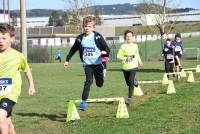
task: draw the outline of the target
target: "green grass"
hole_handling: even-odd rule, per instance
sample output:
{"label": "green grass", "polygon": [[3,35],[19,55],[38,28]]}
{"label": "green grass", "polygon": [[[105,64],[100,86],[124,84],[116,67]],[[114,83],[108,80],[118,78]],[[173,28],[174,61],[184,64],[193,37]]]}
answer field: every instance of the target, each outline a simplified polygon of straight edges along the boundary
{"label": "green grass", "polygon": [[[139,35],[150,34],[150,35],[154,34],[159,34],[159,31],[156,30],[158,30],[158,29],[154,27],[156,26],[151,26],[149,27],[145,26],[129,26],[125,27],[116,27],[115,29],[116,33],[116,37],[117,36],[123,35],[124,31],[128,29],[134,32],[135,35]],[[196,23],[183,23],[175,24],[172,30],[171,29],[171,33],[181,33],[196,32],[200,31],[200,23],[196,22],[198,23],[194,22]],[[155,29],[155,30],[150,30],[150,28],[151,27],[152,28],[151,29]],[[157,31],[157,32],[155,33],[155,31]]]}
{"label": "green grass", "polygon": [[[161,134],[195,134],[200,133],[200,92],[199,88],[200,84],[200,74],[195,74],[195,78],[196,82],[191,84],[186,82],[186,78],[180,81],[174,81],[175,88],[177,93],[172,95],[166,95],[167,85],[155,84],[148,84],[140,85],[145,95],[141,97],[134,97],[133,106],[128,109],[130,118],[126,119],[119,119],[115,118],[117,108],[117,104],[98,103],[94,104],[88,104],[88,108],[85,112],[79,111],[81,119],[67,123],[65,122],[66,116],[66,101],[73,99],[81,99],[82,89],[85,78],[81,63],[74,63],[72,62],[67,70],[63,69],[63,64],[56,63],[52,64],[31,64],[33,72],[37,94],[35,97],[28,97],[27,81],[23,78],[24,82],[22,88],[22,92],[18,103],[14,108],[12,118],[18,134],[24,134],[129,134]],[[105,84],[103,88],[97,88],[94,83],[91,89],[89,98],[122,97],[127,97],[127,93],[128,91],[118,62],[113,63],[111,61],[108,65],[108,73],[105,80]],[[163,62],[146,62],[142,68],[137,72],[137,80],[161,80],[163,76]],[[197,63],[196,61],[186,61],[182,64],[186,67],[195,67]]]}

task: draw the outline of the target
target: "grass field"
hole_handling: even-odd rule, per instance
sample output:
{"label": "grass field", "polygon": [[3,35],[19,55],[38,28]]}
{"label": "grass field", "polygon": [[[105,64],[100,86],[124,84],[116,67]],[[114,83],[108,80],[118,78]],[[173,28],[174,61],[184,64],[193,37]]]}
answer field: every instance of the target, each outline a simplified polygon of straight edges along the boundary
{"label": "grass field", "polygon": [[[126,27],[116,27],[115,32],[116,30],[116,35],[119,36],[119,35],[123,35],[124,31],[128,29],[134,32],[134,34],[138,35],[151,34],[155,34],[155,32],[158,29],[153,26],[150,27],[153,29],[157,29],[154,31],[153,30],[149,30],[149,27],[145,26],[128,26]],[[183,23],[175,24],[173,28],[170,33],[181,33],[196,32],[200,31],[200,23],[198,22],[194,22],[196,23]],[[159,33],[158,30],[157,33]]]}
{"label": "grass field", "polygon": [[[174,81],[175,88],[177,93],[172,95],[166,95],[167,85],[155,84],[148,84],[140,85],[145,95],[141,97],[134,97],[134,101],[131,107],[128,109],[130,118],[126,119],[119,119],[115,118],[117,108],[117,104],[97,103],[88,104],[88,107],[86,111],[79,111],[81,119],[67,123],[65,122],[66,116],[66,105],[68,100],[81,98],[82,89],[85,78],[81,63],[70,63],[70,67],[66,70],[63,68],[63,64],[56,63],[52,64],[30,64],[33,70],[33,74],[37,91],[37,95],[34,97],[28,97],[27,81],[23,78],[25,80],[22,89],[22,93],[18,103],[14,109],[12,118],[18,134],[148,134],[195,134],[200,133],[200,83],[200,74],[195,74],[196,83],[187,83],[185,78],[180,81]],[[108,63],[108,74],[105,80],[105,84],[103,88],[97,88],[93,83],[89,98],[122,97],[127,97],[127,88],[124,81],[122,72],[120,70],[120,66],[118,62],[112,63]],[[137,80],[161,80],[163,76],[163,61],[157,61],[155,62],[146,62],[143,67],[141,67],[137,74]],[[198,63],[195,61],[185,61],[183,65],[186,67],[195,67]]]}

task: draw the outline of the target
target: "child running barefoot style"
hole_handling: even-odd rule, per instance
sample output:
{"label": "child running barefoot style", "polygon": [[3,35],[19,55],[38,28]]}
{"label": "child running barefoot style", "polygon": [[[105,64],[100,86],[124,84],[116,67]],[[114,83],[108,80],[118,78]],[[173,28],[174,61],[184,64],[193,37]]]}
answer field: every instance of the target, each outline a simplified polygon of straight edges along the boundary
{"label": "child running barefoot style", "polygon": [[86,78],[83,89],[82,96],[82,101],[80,104],[80,110],[85,110],[87,105],[86,106],[86,101],[89,95],[90,88],[93,82],[93,75],[96,81],[96,85],[99,87],[102,87],[104,82],[104,78],[103,71],[104,68],[102,64],[101,57],[104,56],[108,56],[110,50],[105,41],[102,35],[94,31],[95,27],[95,18],[91,16],[88,16],[83,19],[83,34],[81,34],[77,37],[75,42],[71,49],[66,57],[66,62],[64,63],[64,67],[67,68],[69,64],[69,61],[76,52],[77,51],[79,51],[81,61],[83,62],[83,66],[85,73]]}
{"label": "child running barefoot style", "polygon": [[15,104],[16,104],[21,91],[21,86],[22,82],[20,72],[21,71],[25,72],[26,75],[29,82],[29,95],[31,96],[35,94],[35,90],[31,71],[27,62],[23,54],[11,48],[11,44],[15,42],[15,37],[14,32],[15,32],[14,28],[10,25],[5,23],[0,23],[0,133],[3,134],[14,134],[16,133],[13,125],[11,120],[11,116],[12,110]]}
{"label": "child running barefoot style", "polygon": [[125,43],[121,45],[121,46],[118,52],[117,57],[121,62],[121,66],[124,76],[126,83],[128,87],[128,97],[125,103],[126,103],[127,106],[130,106],[131,104],[134,87],[135,82],[136,84],[135,77],[139,64],[140,65],[142,66],[142,62],[139,53],[138,45],[133,42],[133,32],[129,30],[126,30],[124,34]]}

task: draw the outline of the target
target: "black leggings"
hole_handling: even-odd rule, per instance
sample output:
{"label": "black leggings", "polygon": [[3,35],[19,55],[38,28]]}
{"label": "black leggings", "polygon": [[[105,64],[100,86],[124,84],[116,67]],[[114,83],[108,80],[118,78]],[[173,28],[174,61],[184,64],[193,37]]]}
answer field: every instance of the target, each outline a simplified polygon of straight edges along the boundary
{"label": "black leggings", "polygon": [[96,85],[99,87],[102,87],[104,82],[103,69],[103,65],[101,64],[97,65],[88,65],[84,66],[84,68],[86,79],[84,86],[83,92],[82,95],[82,100],[85,100],[86,101],[89,95],[91,84],[92,86],[93,80],[93,74],[94,76],[96,81]]}
{"label": "black leggings", "polygon": [[174,63],[170,63],[170,60],[165,60],[165,72],[168,73],[174,72]]}
{"label": "black leggings", "polygon": [[129,70],[123,70],[123,72],[126,83],[128,87],[128,98],[132,98],[134,87],[134,81],[136,73],[136,70],[138,69],[133,69]]}

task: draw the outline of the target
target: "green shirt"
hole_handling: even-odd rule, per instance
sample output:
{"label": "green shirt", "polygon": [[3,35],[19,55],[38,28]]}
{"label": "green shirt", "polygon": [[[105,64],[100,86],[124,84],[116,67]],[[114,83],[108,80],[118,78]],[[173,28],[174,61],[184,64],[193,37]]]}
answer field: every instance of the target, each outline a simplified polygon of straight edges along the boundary
{"label": "green shirt", "polygon": [[22,82],[20,72],[21,71],[27,72],[27,71],[29,68],[29,66],[23,54],[13,49],[11,49],[11,50],[9,53],[5,54],[0,54],[0,99],[3,98],[7,98],[15,102],[17,102],[19,96],[21,91],[21,86]]}
{"label": "green shirt", "polygon": [[140,64],[142,64],[142,62],[139,54],[138,45],[133,43],[124,43],[120,48],[117,55],[117,58],[121,61],[121,65],[123,70],[129,70],[135,68],[139,67],[138,66],[138,62]]}

